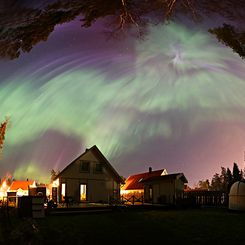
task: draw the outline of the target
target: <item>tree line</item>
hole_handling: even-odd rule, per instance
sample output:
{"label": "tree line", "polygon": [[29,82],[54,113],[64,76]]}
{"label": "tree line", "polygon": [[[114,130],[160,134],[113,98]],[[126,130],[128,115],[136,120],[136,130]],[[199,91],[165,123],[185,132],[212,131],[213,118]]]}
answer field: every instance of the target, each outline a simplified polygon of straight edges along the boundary
{"label": "tree line", "polygon": [[220,191],[224,192],[229,193],[232,184],[238,181],[245,181],[245,175],[244,170],[240,169],[239,168],[237,163],[234,163],[233,165],[232,172],[229,168],[221,167],[221,171],[219,175],[219,173],[215,173],[212,178],[210,182],[209,179],[203,180],[201,180],[198,182],[197,189],[207,190],[214,191]]}

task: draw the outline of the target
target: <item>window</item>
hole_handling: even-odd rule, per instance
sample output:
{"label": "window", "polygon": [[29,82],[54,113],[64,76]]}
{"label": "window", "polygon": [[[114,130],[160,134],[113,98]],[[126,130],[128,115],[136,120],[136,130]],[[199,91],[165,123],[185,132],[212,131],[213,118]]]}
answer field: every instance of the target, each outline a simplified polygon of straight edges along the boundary
{"label": "window", "polygon": [[64,201],[66,194],[66,184],[64,183],[62,183],[61,188],[61,200]]}
{"label": "window", "polygon": [[95,168],[95,172],[101,173],[103,170],[103,164],[101,163],[96,163]]}
{"label": "window", "polygon": [[90,164],[90,162],[88,161],[81,161],[80,164],[80,172],[89,172]]}
{"label": "window", "polygon": [[80,201],[86,201],[87,199],[87,185],[85,184],[80,184]]}

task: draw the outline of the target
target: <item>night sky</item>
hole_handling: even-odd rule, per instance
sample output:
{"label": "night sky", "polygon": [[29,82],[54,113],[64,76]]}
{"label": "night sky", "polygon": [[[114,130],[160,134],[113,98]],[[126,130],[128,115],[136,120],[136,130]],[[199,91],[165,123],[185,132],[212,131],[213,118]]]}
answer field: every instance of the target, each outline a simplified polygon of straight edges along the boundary
{"label": "night sky", "polygon": [[156,25],[148,24],[145,28],[145,35],[140,39],[128,32],[117,38],[108,38],[105,29],[110,17],[98,19],[90,28],[81,28],[81,15],[69,22],[57,25],[45,41],[38,42],[29,52],[21,53],[19,58],[11,59],[4,57],[0,58],[0,121],[4,120],[5,116],[10,116],[10,125],[7,131],[0,167],[1,178],[6,172],[12,173],[15,179],[26,178],[48,182],[51,169],[61,170],[87,148],[97,145],[102,152],[120,174],[126,177],[131,174],[147,171],[150,165],[153,169],[166,168],[169,173],[184,172],[191,186],[201,179],[211,178],[215,172],[220,172],[220,166],[231,167],[235,161],[240,167],[244,168],[245,134],[245,61],[230,48],[219,42],[215,36],[208,32],[209,28],[221,26],[225,20],[221,17],[214,15],[201,22],[196,23],[185,16],[179,15],[173,20]]}

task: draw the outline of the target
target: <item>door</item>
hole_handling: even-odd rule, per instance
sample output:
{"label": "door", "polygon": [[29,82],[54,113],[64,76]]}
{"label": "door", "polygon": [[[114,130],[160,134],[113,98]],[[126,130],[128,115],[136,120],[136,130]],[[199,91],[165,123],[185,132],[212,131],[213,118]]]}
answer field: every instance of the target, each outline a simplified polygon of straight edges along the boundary
{"label": "door", "polygon": [[151,184],[149,187],[149,202],[153,202],[153,188]]}
{"label": "door", "polygon": [[80,184],[80,199],[81,203],[82,201],[86,201],[87,199],[87,184]]}

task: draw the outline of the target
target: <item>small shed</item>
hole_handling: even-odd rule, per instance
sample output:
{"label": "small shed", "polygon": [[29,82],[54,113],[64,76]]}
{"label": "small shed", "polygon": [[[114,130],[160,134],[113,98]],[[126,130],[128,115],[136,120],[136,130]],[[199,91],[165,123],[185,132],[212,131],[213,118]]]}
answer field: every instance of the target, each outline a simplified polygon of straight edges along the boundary
{"label": "small shed", "polygon": [[183,173],[173,173],[175,174],[170,174],[159,176],[155,176],[142,181],[143,184],[144,182],[144,196],[145,202],[149,202],[157,204],[176,204],[178,201],[183,199],[184,189],[184,184],[188,182],[186,178]]}
{"label": "small shed", "polygon": [[129,197],[134,196],[137,198],[144,196],[144,185],[143,181],[146,181],[147,179],[151,179],[154,177],[159,177],[168,174],[166,169],[162,169],[153,171],[151,167],[149,167],[149,171],[147,172],[137,174],[129,176],[126,180],[124,185],[122,186],[121,191],[122,195],[126,198],[131,198]]}
{"label": "small shed", "polygon": [[229,209],[232,210],[239,210],[237,211],[245,210],[245,183],[240,181],[236,181],[231,187],[229,195]]}

